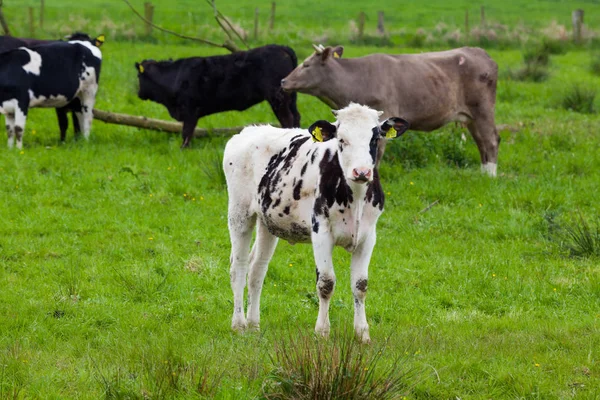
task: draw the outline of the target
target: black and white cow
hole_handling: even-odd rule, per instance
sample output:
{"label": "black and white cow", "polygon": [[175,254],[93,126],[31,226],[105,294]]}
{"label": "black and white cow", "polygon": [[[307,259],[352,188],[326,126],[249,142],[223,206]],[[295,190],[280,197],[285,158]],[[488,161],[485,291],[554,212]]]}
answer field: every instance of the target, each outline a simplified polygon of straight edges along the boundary
{"label": "black and white cow", "polygon": [[[319,311],[315,331],[326,336],[329,332],[329,302],[334,290],[336,280],[332,260],[333,246],[340,246],[352,253],[351,270],[351,285],[355,300],[354,328],[359,338],[366,343],[370,340],[364,305],[367,290],[368,266],[376,239],[376,223],[383,210],[384,196],[376,166],[378,141],[400,136],[409,126],[408,122],[400,118],[390,118],[381,124],[377,121],[381,113],[366,106],[352,104],[336,112],[337,122],[317,121],[307,131],[302,129],[281,129],[268,126],[247,127],[226,144],[223,163],[229,195],[228,222],[232,247],[230,277],[234,298],[232,329],[258,328],[260,318],[259,301],[265,275],[279,238],[295,243],[312,243],[316,265]],[[244,315],[243,296],[248,278],[248,305],[247,320]],[[256,224],[256,238],[250,253],[251,234]]]}
{"label": "black and white cow", "polygon": [[296,93],[285,93],[280,85],[280,81],[296,67],[297,59],[293,50],[287,46],[267,45],[246,51],[236,52],[232,54],[207,57],[193,57],[170,61],[145,60],[134,65],[138,71],[139,87],[138,97],[143,100],[150,100],[164,105],[173,119],[183,122],[182,135],[183,139],[182,148],[189,145],[199,118],[212,114],[234,110],[241,111],[267,100],[283,128],[300,127],[300,115],[296,106]]}
{"label": "black and white cow", "polygon": [[83,40],[73,40],[66,42],[55,42],[0,52],[0,113],[5,115],[8,137],[8,146],[12,148],[16,136],[17,147],[22,149],[22,137],[29,109],[36,107],[50,107],[59,108],[64,107],[76,100],[80,102],[81,108],[76,114],[84,137],[88,139],[92,118],[92,112],[98,87],[102,56],[100,49],[89,41]]}
{"label": "black and white cow", "polygon": [[[60,140],[64,142],[66,138],[66,133],[68,126],[68,121],[67,112],[71,110],[75,136],[79,135],[81,130],[75,113],[81,112],[81,103],[77,97],[70,103],[63,107],[56,108],[56,112],[58,120],[60,132]],[[9,36],[0,36],[0,53],[9,50],[25,47],[29,48],[45,44],[59,42],[59,40],[47,40],[27,38],[21,38]],[[105,42],[105,35],[100,35],[95,38],[90,37],[87,33],[76,32],[64,38],[68,41],[74,40],[87,41],[99,47]]]}

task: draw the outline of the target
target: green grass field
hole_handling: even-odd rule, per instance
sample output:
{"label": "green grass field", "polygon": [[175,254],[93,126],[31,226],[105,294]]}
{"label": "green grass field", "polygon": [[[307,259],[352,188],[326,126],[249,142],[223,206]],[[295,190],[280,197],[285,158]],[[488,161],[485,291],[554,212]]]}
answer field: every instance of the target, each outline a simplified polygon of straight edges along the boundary
{"label": "green grass field", "polygon": [[[311,335],[318,311],[311,246],[280,243],[270,266],[263,291],[261,333],[235,334],[230,331],[232,295],[229,283],[229,246],[225,187],[220,184],[218,159],[227,137],[196,138],[190,151],[179,151],[180,136],[94,122],[90,140],[60,143],[54,110],[33,109],[26,127],[23,151],[0,148],[0,336],[0,398],[96,399],[171,398],[262,398],[280,367],[276,345]],[[570,252],[568,230],[584,218],[593,230],[600,229],[598,194],[600,190],[600,122],[597,114],[582,114],[560,108],[562,96],[574,84],[600,88],[600,78],[588,71],[594,55],[583,46],[550,58],[549,79],[541,83],[519,82],[504,78],[499,82],[496,121],[519,129],[501,132],[498,178],[492,180],[479,172],[478,152],[470,136],[463,143],[459,127],[450,126],[432,133],[409,132],[388,148],[381,171],[387,203],[378,226],[378,241],[371,261],[367,310],[373,344],[357,349],[368,356],[382,350],[379,372],[396,361],[408,372],[406,399],[600,399],[600,232],[593,236],[596,255],[574,257]],[[134,62],[144,59],[216,54],[216,50],[165,38],[155,43],[110,40],[103,47],[104,60],[97,105],[99,109],[169,119],[163,106],[138,100]],[[356,1],[347,5],[280,2],[279,9],[290,25],[317,31],[324,13],[334,15],[339,28],[363,7]],[[334,258],[338,283],[331,305],[332,334],[340,336],[352,330],[353,301],[349,283],[349,254],[337,248]],[[537,2],[497,6],[504,23],[516,24],[519,14],[538,27],[578,6],[592,11],[597,2]],[[219,127],[276,122],[267,104],[261,104],[245,112],[228,112],[201,119],[199,127]],[[420,26],[419,14],[430,24],[457,17],[467,5],[457,1],[452,8],[433,1],[430,13],[408,5],[389,17]],[[135,21],[122,5],[96,0],[77,6],[93,26],[106,15],[120,23]],[[332,119],[328,107],[311,97],[299,95],[299,107],[304,127],[317,119]],[[491,50],[502,75],[522,62],[521,50]],[[379,51],[416,53],[419,49],[348,46],[343,56],[352,57]],[[253,6],[223,2],[221,11],[238,19],[251,19]],[[168,18],[201,18],[192,11],[205,5],[178,1]],[[69,3],[47,0],[48,24],[56,23]],[[4,0],[9,20],[38,2]],[[310,53],[309,44],[291,41],[301,59]],[[156,2],[157,7],[169,8],[167,1]]]}

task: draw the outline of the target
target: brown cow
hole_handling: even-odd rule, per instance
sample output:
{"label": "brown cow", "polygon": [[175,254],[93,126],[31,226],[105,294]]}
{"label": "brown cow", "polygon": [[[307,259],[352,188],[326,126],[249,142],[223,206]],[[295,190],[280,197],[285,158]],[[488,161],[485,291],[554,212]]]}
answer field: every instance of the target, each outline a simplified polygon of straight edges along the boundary
{"label": "brown cow", "polygon": [[[353,102],[384,111],[382,119],[399,116],[411,122],[411,129],[419,131],[432,131],[452,121],[458,121],[466,124],[478,147],[481,156],[482,170],[492,176],[496,176],[498,147],[500,139],[495,126],[494,115],[498,66],[482,48],[465,47],[448,51],[400,55],[374,54],[357,58],[342,59],[343,46],[327,47],[313,45],[316,51],[280,82],[284,90],[309,94],[317,97],[334,109],[340,109]],[[384,141],[380,141],[379,154],[383,154]]]}

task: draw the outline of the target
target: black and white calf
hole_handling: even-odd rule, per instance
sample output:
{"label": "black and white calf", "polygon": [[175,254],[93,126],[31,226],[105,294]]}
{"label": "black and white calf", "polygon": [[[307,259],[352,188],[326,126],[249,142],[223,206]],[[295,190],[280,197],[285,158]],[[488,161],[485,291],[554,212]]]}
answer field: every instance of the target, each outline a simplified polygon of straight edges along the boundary
{"label": "black and white calf", "polygon": [[[332,258],[333,246],[340,246],[352,253],[351,270],[351,285],[355,300],[354,328],[359,338],[366,343],[370,340],[364,305],[367,289],[368,267],[376,238],[376,223],[383,210],[384,197],[376,166],[378,141],[400,136],[410,125],[402,118],[390,118],[381,124],[377,121],[381,113],[365,106],[352,104],[336,112],[337,121],[332,124],[326,121],[317,121],[307,131],[302,129],[281,129],[268,126],[247,127],[227,143],[223,161],[229,196],[228,222],[232,247],[230,276],[234,298],[232,329],[258,328],[260,318],[259,301],[265,275],[279,238],[295,243],[312,243],[316,265],[319,312],[315,329],[318,334],[328,335],[330,329],[329,316],[329,304],[336,282]],[[243,297],[248,278],[248,305],[247,320],[244,314]],[[256,224],[256,238],[250,252],[251,233]]]}
{"label": "black and white calf", "polygon": [[34,46],[30,48],[22,47],[0,53],[0,113],[5,115],[9,147],[13,147],[16,136],[17,147],[22,149],[22,137],[29,109],[36,107],[48,107],[61,108],[78,99],[81,105],[80,111],[76,113],[80,127],[86,139],[88,138],[92,119],[92,112],[98,87],[102,55],[100,49],[88,41],[72,40],[68,42],[56,42]]}

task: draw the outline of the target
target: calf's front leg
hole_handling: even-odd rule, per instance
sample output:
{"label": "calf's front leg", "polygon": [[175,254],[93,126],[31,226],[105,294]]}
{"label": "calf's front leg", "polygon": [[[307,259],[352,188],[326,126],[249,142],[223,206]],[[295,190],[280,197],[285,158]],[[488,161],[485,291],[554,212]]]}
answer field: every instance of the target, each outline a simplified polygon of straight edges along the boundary
{"label": "calf's front leg", "polygon": [[322,336],[327,337],[330,331],[329,310],[330,300],[334,292],[336,279],[332,259],[332,253],[334,244],[333,239],[328,232],[312,233],[313,254],[315,258],[317,278],[316,288],[319,299],[319,312],[315,328],[315,332]]}
{"label": "calf's front leg", "polygon": [[368,282],[368,269],[372,253],[376,240],[376,233],[374,229],[361,244],[359,244],[353,253],[351,263],[351,286],[354,298],[354,326],[357,337],[364,343],[370,343],[369,326],[366,319],[365,304]]}

